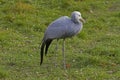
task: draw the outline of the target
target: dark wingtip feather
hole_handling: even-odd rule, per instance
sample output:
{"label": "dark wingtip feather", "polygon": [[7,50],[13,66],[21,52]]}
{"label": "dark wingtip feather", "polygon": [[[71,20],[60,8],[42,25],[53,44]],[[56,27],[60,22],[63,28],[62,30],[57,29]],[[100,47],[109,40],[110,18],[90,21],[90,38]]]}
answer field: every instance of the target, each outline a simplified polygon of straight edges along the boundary
{"label": "dark wingtip feather", "polygon": [[43,41],[41,48],[40,58],[41,56],[40,66],[43,62],[43,56],[45,43]]}
{"label": "dark wingtip feather", "polygon": [[45,55],[47,55],[47,52],[50,45],[52,41],[52,39],[48,39],[47,41],[46,39],[46,44]]}

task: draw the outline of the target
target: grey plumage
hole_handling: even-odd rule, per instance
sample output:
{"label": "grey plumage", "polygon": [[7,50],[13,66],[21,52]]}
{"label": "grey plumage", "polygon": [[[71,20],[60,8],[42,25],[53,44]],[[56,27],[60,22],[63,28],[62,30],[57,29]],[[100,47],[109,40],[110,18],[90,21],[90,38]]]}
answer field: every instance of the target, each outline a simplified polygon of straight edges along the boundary
{"label": "grey plumage", "polygon": [[51,43],[54,39],[63,39],[68,38],[74,36],[79,33],[82,29],[83,25],[82,27],[82,22],[81,21],[85,22],[83,21],[85,20],[81,17],[81,13],[77,11],[74,11],[73,13],[72,11],[71,18],[67,17],[69,16],[64,16],[59,18],[51,23],[46,30],[42,41],[41,50],[41,60],[40,64],[42,64],[43,60],[44,49],[45,47],[45,54],[47,54],[48,49]]}

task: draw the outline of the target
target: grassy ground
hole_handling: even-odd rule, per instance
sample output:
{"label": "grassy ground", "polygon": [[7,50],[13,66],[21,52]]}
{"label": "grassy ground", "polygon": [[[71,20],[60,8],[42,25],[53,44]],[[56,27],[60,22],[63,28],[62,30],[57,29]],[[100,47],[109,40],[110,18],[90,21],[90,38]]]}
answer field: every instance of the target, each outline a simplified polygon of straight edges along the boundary
{"label": "grassy ground", "polygon": [[[0,0],[0,80],[120,80],[120,0],[58,0],[21,0]],[[50,47],[47,57],[44,58],[44,62],[42,66],[39,65],[39,44],[43,36],[45,30],[48,25],[54,20],[61,16],[66,15],[70,16],[71,12],[77,10],[81,12],[86,21],[83,28],[82,32],[75,37],[71,39],[66,39],[66,59],[67,71],[63,70],[62,63],[62,56],[61,52],[62,46],[62,41],[59,41],[59,48],[57,54],[57,61],[55,59],[55,52],[54,52],[56,41],[54,41]],[[56,61],[58,65],[57,69],[53,66]]]}

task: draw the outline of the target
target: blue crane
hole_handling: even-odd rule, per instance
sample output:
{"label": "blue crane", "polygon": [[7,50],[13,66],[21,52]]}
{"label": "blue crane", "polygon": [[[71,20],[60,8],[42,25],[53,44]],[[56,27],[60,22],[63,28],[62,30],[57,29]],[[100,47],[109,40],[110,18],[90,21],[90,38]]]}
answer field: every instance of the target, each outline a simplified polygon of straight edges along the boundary
{"label": "blue crane", "polygon": [[45,54],[46,56],[49,47],[52,41],[55,39],[60,40],[58,39],[63,39],[63,47],[62,51],[63,55],[63,59],[64,69],[66,68],[65,60],[65,56],[64,52],[65,48],[64,49],[65,45],[65,39],[68,38],[72,37],[79,33],[82,29],[83,25],[82,22],[86,22],[85,21],[82,17],[80,12],[76,11],[74,11],[73,13],[72,11],[71,18],[67,17],[69,16],[63,16],[54,21],[49,25],[44,34],[44,36],[42,40],[41,50],[40,55],[41,55],[41,59],[40,66],[43,62],[43,55],[45,50]]}

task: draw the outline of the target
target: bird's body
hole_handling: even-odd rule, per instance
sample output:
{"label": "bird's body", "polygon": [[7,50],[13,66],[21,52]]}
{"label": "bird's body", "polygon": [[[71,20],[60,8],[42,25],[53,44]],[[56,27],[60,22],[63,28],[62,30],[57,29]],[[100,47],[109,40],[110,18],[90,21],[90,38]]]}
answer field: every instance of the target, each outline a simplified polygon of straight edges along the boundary
{"label": "bird's body", "polygon": [[62,39],[74,36],[75,35],[81,30],[82,30],[82,23],[77,23],[77,24],[72,21],[71,18],[67,17],[68,16],[65,16],[61,17],[54,21],[50,24],[45,32],[45,34],[43,40],[44,41],[46,41],[48,39]]}
{"label": "bird's body", "polygon": [[46,46],[45,53],[46,55],[48,50],[50,43],[51,45],[52,40],[57,39],[64,39],[74,36],[81,31],[83,26],[82,27],[82,22],[78,20],[80,19],[83,20],[81,16],[80,12],[76,11],[74,11],[71,16],[71,18],[67,17],[69,16],[64,16],[59,18],[51,23],[46,30],[42,41],[41,52],[41,63],[39,64],[42,64],[43,60],[44,47]]}

